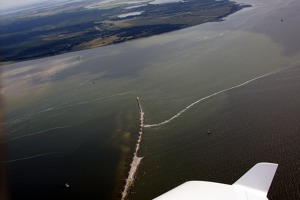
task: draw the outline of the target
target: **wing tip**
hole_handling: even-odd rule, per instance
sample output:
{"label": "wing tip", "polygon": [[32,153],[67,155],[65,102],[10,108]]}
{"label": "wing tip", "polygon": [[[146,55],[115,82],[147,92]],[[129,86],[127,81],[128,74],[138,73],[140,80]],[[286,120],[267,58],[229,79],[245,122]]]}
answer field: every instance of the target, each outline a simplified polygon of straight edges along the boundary
{"label": "wing tip", "polygon": [[267,196],[268,191],[270,187],[279,164],[275,163],[261,162],[255,165],[233,184],[235,186],[240,186],[246,189],[259,191],[261,193],[265,196]]}

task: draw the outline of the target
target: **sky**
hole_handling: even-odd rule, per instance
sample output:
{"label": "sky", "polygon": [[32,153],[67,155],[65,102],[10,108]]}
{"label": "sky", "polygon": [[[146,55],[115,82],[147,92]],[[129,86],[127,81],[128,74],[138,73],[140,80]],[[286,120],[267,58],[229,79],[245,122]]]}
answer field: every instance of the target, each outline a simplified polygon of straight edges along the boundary
{"label": "sky", "polygon": [[0,0],[0,8],[2,9],[16,7],[22,5],[23,5],[39,2],[50,1],[48,0]]}

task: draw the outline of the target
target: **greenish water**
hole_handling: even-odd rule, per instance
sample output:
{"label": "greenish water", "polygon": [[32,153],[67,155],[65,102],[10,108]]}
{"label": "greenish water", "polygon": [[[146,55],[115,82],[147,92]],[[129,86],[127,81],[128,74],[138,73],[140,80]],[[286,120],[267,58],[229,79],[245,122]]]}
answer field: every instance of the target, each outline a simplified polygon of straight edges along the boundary
{"label": "greenish water", "polygon": [[[6,111],[7,145],[8,152],[6,165],[8,169],[9,181],[13,199],[117,199],[127,174],[138,132],[139,120],[136,96],[140,97],[145,115],[145,124],[154,124],[167,120],[199,99],[240,84],[257,77],[299,63],[300,57],[300,50],[295,37],[300,31],[294,20],[281,22],[276,15],[288,16],[300,7],[296,1],[288,5],[266,1],[267,6],[259,6],[236,13],[223,22],[206,24],[170,33],[116,45],[66,54],[48,58],[9,65],[3,67],[4,98]],[[288,169],[288,163],[270,155],[275,143],[270,141],[272,134],[265,138],[255,140],[253,145],[244,146],[249,139],[242,133],[253,134],[258,139],[261,134],[255,134],[257,129],[262,129],[263,125],[247,124],[248,119],[240,115],[248,115],[247,109],[254,112],[258,104],[237,104],[233,95],[234,89],[214,96],[193,106],[177,118],[162,126],[144,129],[140,156],[145,156],[139,168],[136,182],[128,199],[150,199],[188,180],[202,180],[232,183],[256,162],[265,161],[278,162]],[[292,154],[282,151],[281,157],[295,158]],[[265,23],[273,23],[268,32],[264,31]],[[290,173],[298,174],[295,166],[292,173],[284,169],[281,174]],[[277,194],[284,196],[288,190],[282,189]],[[295,184],[286,184],[297,192]],[[72,186],[68,189],[63,186],[67,182]],[[214,134],[206,135],[207,129],[211,130]],[[270,150],[256,148],[263,145]],[[277,179],[282,187],[286,180],[281,181]],[[255,86],[258,90],[265,82],[260,84]],[[239,91],[243,92],[243,87],[238,87]],[[280,145],[290,146],[288,142]],[[293,45],[289,40],[296,40]],[[258,149],[253,152],[248,149]],[[280,190],[277,183],[276,189]]]}

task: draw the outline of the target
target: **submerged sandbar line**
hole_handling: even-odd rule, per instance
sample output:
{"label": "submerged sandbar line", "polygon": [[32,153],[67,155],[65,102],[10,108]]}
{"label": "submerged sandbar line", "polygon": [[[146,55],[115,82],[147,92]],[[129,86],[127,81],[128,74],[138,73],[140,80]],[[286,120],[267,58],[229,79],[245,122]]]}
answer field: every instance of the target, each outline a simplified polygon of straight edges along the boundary
{"label": "submerged sandbar line", "polygon": [[159,123],[151,124],[146,124],[142,127],[148,128],[161,126],[166,124],[172,121],[178,117],[190,108],[202,101],[203,101],[209,98],[225,92],[241,87],[250,83],[254,81],[268,76],[271,75],[284,71],[293,67],[297,66],[297,65],[299,61],[297,61],[288,66],[289,67],[279,69],[272,72],[267,73],[263,75],[257,77],[244,82],[238,85],[230,87],[226,89],[221,90],[212,94],[202,98],[192,103],[176,114],[170,118],[166,120]]}
{"label": "submerged sandbar line", "polygon": [[138,104],[140,115],[140,121],[139,132],[139,136],[136,145],[135,152],[134,152],[130,170],[129,169],[127,180],[126,178],[126,183],[124,187],[124,189],[122,193],[122,198],[120,199],[124,200],[127,196],[128,192],[134,181],[135,177],[135,175],[143,157],[138,157],[137,154],[140,147],[140,143],[142,138],[143,129],[144,125],[144,112],[143,112],[139,97],[136,97],[137,102]]}

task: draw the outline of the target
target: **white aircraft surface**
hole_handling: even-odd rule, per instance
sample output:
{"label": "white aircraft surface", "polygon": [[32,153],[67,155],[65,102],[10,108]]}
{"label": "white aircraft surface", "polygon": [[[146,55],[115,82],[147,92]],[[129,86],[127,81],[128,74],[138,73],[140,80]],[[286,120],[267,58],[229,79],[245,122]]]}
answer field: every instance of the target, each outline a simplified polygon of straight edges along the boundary
{"label": "white aircraft surface", "polygon": [[268,163],[258,163],[232,185],[229,185],[211,182],[201,181],[190,181],[185,183],[162,195],[153,200],[268,200],[267,195],[269,189],[278,166],[278,164]]}

